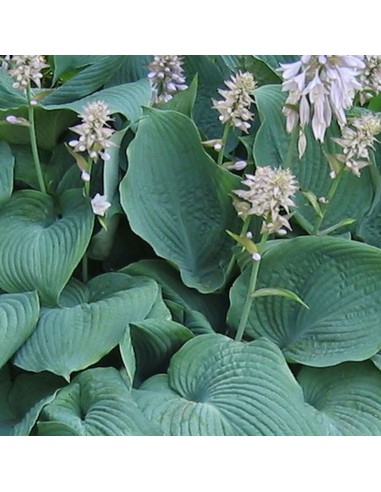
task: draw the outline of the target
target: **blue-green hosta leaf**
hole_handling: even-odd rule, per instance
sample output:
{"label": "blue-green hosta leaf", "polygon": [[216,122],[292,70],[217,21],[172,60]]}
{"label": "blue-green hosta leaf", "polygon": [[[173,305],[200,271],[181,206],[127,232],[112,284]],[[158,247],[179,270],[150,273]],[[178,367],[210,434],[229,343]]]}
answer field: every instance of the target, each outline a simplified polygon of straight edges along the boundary
{"label": "blue-green hosta leaf", "polygon": [[5,142],[0,142],[0,205],[9,199],[12,193],[13,187],[13,183],[14,167],[15,159],[8,144]]}
{"label": "blue-green hosta leaf", "polygon": [[22,374],[16,378],[14,382],[11,381],[8,368],[4,367],[0,372],[0,436],[10,435],[25,436],[29,435],[36,422],[41,411],[44,406],[52,401],[58,388],[64,384],[62,379],[48,373],[36,375]]}
{"label": "blue-green hosta leaf", "polygon": [[127,436],[160,435],[160,430],[144,416],[132,398],[130,391],[118,371],[113,368],[94,368],[81,373],[75,378],[71,384],[61,390],[53,401],[43,409],[38,426],[39,435],[108,436]]}
{"label": "blue-green hosta leaf", "polygon": [[[138,377],[142,380],[166,368],[171,357],[184,343],[193,337],[192,332],[187,328],[181,324],[171,320],[153,319],[148,319],[141,322],[131,324],[131,338],[135,353],[138,373]],[[120,344],[122,354],[128,350],[128,338]]]}
{"label": "blue-green hosta leaf", "polygon": [[9,294],[0,294],[0,369],[4,365],[31,334],[35,328],[39,317],[39,300],[36,292],[27,292],[29,293]]}
{"label": "blue-green hosta leaf", "polygon": [[12,87],[13,80],[6,74],[4,70],[0,70],[0,110],[5,111],[11,109],[17,108],[27,103],[26,96],[20,91]]}
{"label": "blue-green hosta leaf", "polygon": [[147,417],[162,429],[164,435],[210,435],[314,435],[323,433],[323,426],[316,422],[313,410],[304,402],[302,390],[293,377],[280,350],[268,340],[260,340],[245,344],[234,341],[221,335],[201,335],[189,341],[172,357],[167,375],[156,375],[144,382],[138,390],[133,391],[134,398]]}
{"label": "blue-green hosta leaf", "polygon": [[97,63],[99,59],[99,55],[53,55],[54,65],[54,75],[53,84],[63,75],[68,72],[82,68]]}
{"label": "blue-green hosta leaf", "polygon": [[334,367],[324,368],[303,368],[298,375],[298,380],[303,390],[306,401],[316,409],[316,418],[327,428],[327,433],[332,435],[365,436],[369,435],[376,436],[381,436],[381,373],[369,361],[359,363],[345,363]]}
{"label": "blue-green hosta leaf", "polygon": [[44,105],[55,105],[75,101],[95,91],[103,85],[121,65],[124,61],[125,55],[120,55],[116,56],[98,56],[96,61],[92,64],[86,67],[42,100]]}
{"label": "blue-green hosta leaf", "polygon": [[163,297],[173,313],[174,302],[182,312],[181,318],[176,317],[176,321],[184,324],[193,331],[192,327],[187,323],[197,316],[197,323],[201,322],[209,332],[213,332],[212,325],[217,332],[224,325],[226,308],[225,296],[220,294],[201,294],[197,291],[185,286],[182,282],[178,271],[165,260],[157,259],[153,260],[144,260],[131,264],[119,271],[134,275],[144,275],[153,278],[161,286]]}
{"label": "blue-green hosta leaf", "polygon": [[285,64],[292,63],[298,61],[300,57],[297,55],[254,55],[254,57],[265,62],[268,67],[270,67],[279,77],[279,72],[276,71],[280,68],[280,63]]}
{"label": "blue-green hosta leaf", "polygon": [[151,87],[148,79],[143,79],[138,81],[104,89],[81,99],[66,103],[45,104],[45,100],[43,101],[45,109],[68,109],[78,113],[82,113],[84,106],[93,101],[103,100],[106,103],[111,114],[115,113],[119,113],[123,115],[130,121],[135,121],[141,116],[142,112],[141,106],[149,104],[151,97]]}
{"label": "blue-green hosta leaf", "polygon": [[150,244],[158,255],[170,260],[178,266],[184,283],[204,293],[213,292],[225,283],[225,272],[231,256],[231,240],[225,233],[226,229],[237,230],[239,226],[236,213],[232,205],[229,193],[237,184],[238,178],[218,167],[203,150],[197,129],[190,119],[178,112],[157,110],[146,108],[144,117],[140,122],[136,137],[128,149],[129,169],[120,186],[121,204],[128,217],[132,230]]}
{"label": "blue-green hosta leaf", "polygon": [[82,196],[82,190],[70,190],[61,197],[61,216],[58,216],[52,198],[38,191],[30,190],[25,190],[14,193],[11,198],[0,210],[0,287],[9,292],[17,292],[37,289],[43,303],[50,304],[56,304],[60,294],[83,255],[89,243],[93,227],[93,214],[88,200]]}
{"label": "blue-green hosta leaf", "polygon": [[[359,361],[367,359],[376,353],[381,347],[381,331],[380,326],[381,306],[378,300],[381,294],[381,251],[376,248],[346,239],[327,237],[301,237],[293,239],[273,242],[271,248],[264,254],[260,265],[257,283],[257,289],[272,287],[288,289],[298,295],[311,309],[307,309],[299,304],[280,297],[266,297],[254,299],[247,324],[246,333],[249,338],[267,337],[280,347],[288,360],[308,365],[320,367],[333,365],[347,361]],[[230,293],[231,305],[228,315],[228,323],[237,330],[247,292],[250,272],[249,266],[234,283]]]}
{"label": "blue-green hosta leaf", "polygon": [[177,92],[161,109],[172,110],[182,113],[191,118],[192,118],[193,110],[195,103],[197,94],[198,80],[196,75],[187,89]]}
{"label": "blue-green hosta leaf", "polygon": [[[269,165],[275,167],[283,166],[289,148],[290,138],[286,131],[285,124],[285,117],[282,113],[282,107],[285,100],[286,94],[282,92],[279,85],[268,85],[255,90],[254,95],[261,119],[261,126],[257,134],[254,146],[253,153],[256,164],[260,166]],[[349,172],[345,173],[333,198],[328,206],[321,229],[325,229],[338,223],[343,219],[352,218],[358,220],[366,214],[372,203],[373,187],[369,169],[364,168],[360,178]],[[310,127],[306,125],[307,149],[300,161],[296,155],[291,164],[291,170],[296,177],[302,189],[311,191],[318,197],[326,197],[332,181],[328,174],[330,170],[322,149],[321,144],[314,139]],[[299,193],[296,199],[296,218],[300,217],[313,226],[316,220],[316,213],[303,194]],[[326,130],[325,143],[328,153],[334,153],[339,152],[339,148],[332,142],[331,138],[338,135],[336,128],[332,125]]]}
{"label": "blue-green hosta leaf", "polygon": [[69,379],[71,373],[85,368],[98,361],[120,342],[129,323],[142,321],[149,313],[158,296],[158,285],[151,279],[140,277],[133,277],[117,273],[107,273],[94,278],[85,286],[77,281],[71,281],[60,297],[60,306],[56,308],[43,308],[39,322],[33,334],[19,350],[14,357],[14,364],[27,370],[37,372],[46,370]]}

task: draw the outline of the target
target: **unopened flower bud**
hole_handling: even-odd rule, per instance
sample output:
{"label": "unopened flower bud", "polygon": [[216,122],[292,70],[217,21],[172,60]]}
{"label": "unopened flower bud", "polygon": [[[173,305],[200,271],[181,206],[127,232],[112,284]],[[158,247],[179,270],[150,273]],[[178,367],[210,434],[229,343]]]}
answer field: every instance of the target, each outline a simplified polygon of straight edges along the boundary
{"label": "unopened flower bud", "polygon": [[251,233],[250,231],[246,233],[246,238],[250,239],[254,238],[253,237],[252,231]]}
{"label": "unopened flower bud", "polygon": [[255,254],[254,252],[251,256],[251,257],[254,261],[258,261],[257,262],[261,260],[261,256],[257,251]]}
{"label": "unopened flower bud", "polygon": [[85,182],[89,182],[90,180],[90,174],[85,171],[82,171],[81,175],[81,179]]}

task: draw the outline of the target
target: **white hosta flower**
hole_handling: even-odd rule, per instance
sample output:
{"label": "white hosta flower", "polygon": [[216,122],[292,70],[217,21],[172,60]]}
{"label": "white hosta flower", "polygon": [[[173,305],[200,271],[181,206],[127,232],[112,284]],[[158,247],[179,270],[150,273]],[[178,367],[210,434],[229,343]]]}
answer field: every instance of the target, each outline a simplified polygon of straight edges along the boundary
{"label": "white hosta flower", "polygon": [[93,101],[83,108],[83,112],[79,115],[83,122],[79,125],[69,128],[79,135],[79,139],[70,141],[69,145],[74,148],[74,152],[83,152],[87,151],[91,159],[95,162],[99,157],[104,160],[108,160],[110,156],[105,150],[114,145],[109,139],[115,130],[109,127],[108,122],[112,121],[111,114],[106,104],[102,101]]}
{"label": "white hosta flower", "polygon": [[360,93],[360,103],[363,104],[369,99],[373,96],[381,92],[381,56],[377,55],[365,55],[364,61],[365,63],[365,68],[363,72],[360,76],[360,80],[362,87]]}
{"label": "white hosta flower", "polygon": [[[298,189],[298,184],[289,169],[274,169],[269,166],[256,168],[255,175],[245,174],[246,179],[241,182],[248,187],[248,190],[235,190],[234,193],[239,197],[248,202],[248,206],[245,211],[245,215],[253,215],[262,216],[264,219],[261,232],[275,233],[280,232],[281,235],[284,228],[291,229],[289,222],[290,207],[296,206],[292,199]],[[282,214],[286,211],[286,215]]]}
{"label": "white hosta flower", "polygon": [[344,163],[348,170],[359,177],[361,169],[369,165],[370,161],[369,149],[374,150],[374,143],[376,140],[375,136],[381,132],[381,119],[376,114],[370,113],[366,113],[359,117],[352,119],[349,124],[342,129],[342,137],[331,139],[343,148],[343,154],[335,155],[340,161]]}
{"label": "white hosta flower", "polygon": [[14,55],[10,57],[7,57],[7,61],[5,65],[3,65],[7,72],[15,81],[12,85],[15,88],[23,91],[33,82],[37,87],[41,87],[41,80],[43,76],[41,70],[48,67],[43,56],[39,55]]}
{"label": "white hosta flower", "polygon": [[[290,134],[299,123],[301,132],[298,139],[305,139],[303,127],[311,121],[314,138],[323,142],[326,130],[330,125],[333,115],[342,127],[346,122],[345,110],[352,106],[355,93],[361,89],[360,77],[365,67],[364,57],[359,55],[302,55],[299,61],[288,64],[281,64],[280,70],[283,78],[282,91],[289,93],[282,111],[286,117],[286,129]],[[298,144],[300,158],[304,153],[307,143],[303,140]]]}
{"label": "white hosta flower", "polygon": [[231,76],[231,80],[224,81],[229,90],[218,90],[219,94],[225,99],[217,101],[213,99],[213,108],[220,112],[219,120],[220,120],[222,124],[228,123],[232,126],[238,128],[247,133],[252,124],[248,123],[253,119],[253,115],[249,109],[251,105],[254,101],[251,96],[251,92],[255,89],[256,84],[251,73],[247,72],[244,73],[240,72],[239,73]]}
{"label": "white hosta flower", "polygon": [[30,124],[28,120],[22,117],[17,117],[13,115],[10,115],[5,118],[5,119],[7,122],[13,125],[28,126],[30,126]]}
{"label": "white hosta flower", "polygon": [[172,99],[174,93],[178,91],[184,90],[188,87],[185,82],[185,78],[182,66],[182,57],[175,55],[156,55],[153,60],[149,65],[149,70],[148,77],[151,83],[153,91],[153,104],[160,105]]}
{"label": "white hosta flower", "polygon": [[95,215],[104,216],[106,211],[111,207],[111,203],[107,201],[107,196],[97,193],[91,200],[91,204],[93,212]]}

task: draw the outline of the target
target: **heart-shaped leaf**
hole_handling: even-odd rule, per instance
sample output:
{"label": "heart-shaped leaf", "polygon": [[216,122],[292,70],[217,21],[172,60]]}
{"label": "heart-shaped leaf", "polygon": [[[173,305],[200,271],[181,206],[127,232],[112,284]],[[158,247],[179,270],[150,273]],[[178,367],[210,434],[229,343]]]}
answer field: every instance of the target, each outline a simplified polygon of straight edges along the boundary
{"label": "heart-shaped leaf", "polygon": [[[264,255],[260,265],[256,288],[285,288],[295,293],[308,305],[310,309],[280,297],[266,297],[253,299],[245,334],[251,338],[267,337],[280,347],[289,361],[320,367],[333,365],[347,361],[357,361],[367,359],[376,353],[381,346],[381,331],[380,326],[381,306],[378,300],[381,294],[381,251],[373,247],[345,239],[329,237],[301,237],[290,240],[274,241]],[[250,266],[237,279],[230,292],[231,306],[228,315],[228,323],[237,330],[249,284]]]}
{"label": "heart-shaped leaf", "polygon": [[14,363],[27,370],[37,372],[46,370],[64,377],[69,380],[71,373],[87,367],[100,359],[119,343],[129,323],[142,321],[149,313],[158,295],[158,285],[151,279],[140,277],[130,277],[124,274],[108,273],[93,278],[86,286],[77,281],[71,281],[60,297],[60,308],[43,308],[39,322],[35,331],[14,357]]}
{"label": "heart-shaped leaf", "polygon": [[52,401],[58,388],[64,384],[62,379],[47,373],[38,375],[20,374],[13,383],[10,377],[9,369],[5,366],[0,372],[0,436],[9,435],[25,436],[29,435],[36,422],[41,411],[44,406]]}
{"label": "heart-shaped leaf", "polygon": [[316,409],[316,417],[326,428],[328,434],[354,436],[381,435],[381,373],[369,362],[361,363],[347,363],[327,368],[303,368],[298,375],[298,380],[303,390],[306,401]]}
{"label": "heart-shaped leaf", "polygon": [[37,323],[39,316],[39,302],[37,292],[29,292],[31,293],[9,294],[4,294],[0,295],[0,368],[4,365],[17,350],[32,333]]}
{"label": "heart-shaped leaf", "polygon": [[280,350],[272,343],[265,339],[245,344],[230,339],[221,335],[201,335],[189,341],[172,357],[167,375],[156,375],[144,382],[139,390],[133,392],[134,398],[147,417],[162,429],[164,435],[313,435],[323,433],[323,427],[316,423],[314,413],[310,407],[305,404],[302,391],[292,375]]}
{"label": "heart-shaped leaf", "polygon": [[54,203],[51,197],[40,192],[32,190],[25,190],[14,193],[11,198],[0,210],[0,228],[2,232],[0,236],[0,287],[9,292],[19,292],[37,289],[43,303],[56,305],[59,295],[85,252],[91,236],[93,225],[93,216],[88,200],[82,196],[81,190],[70,190],[61,197],[61,210],[62,216],[58,216]]}
{"label": "heart-shaped leaf", "polygon": [[178,266],[184,283],[204,293],[215,291],[225,283],[225,272],[231,256],[231,240],[225,232],[226,229],[237,230],[239,221],[228,194],[237,184],[237,177],[218,167],[203,149],[197,129],[191,120],[184,115],[173,111],[163,111],[146,108],[144,117],[140,123],[136,137],[128,149],[129,165],[127,175],[122,181],[120,189],[121,204],[127,215],[132,229],[152,246],[158,255],[170,260]]}
{"label": "heart-shaped leaf", "polygon": [[42,413],[38,428],[39,435],[109,436],[132,435],[141,436],[146,435],[151,436],[160,434],[160,430],[144,416],[133,400],[129,389],[116,369],[112,368],[96,368],[80,373],[71,384],[61,390],[52,403],[46,406]]}

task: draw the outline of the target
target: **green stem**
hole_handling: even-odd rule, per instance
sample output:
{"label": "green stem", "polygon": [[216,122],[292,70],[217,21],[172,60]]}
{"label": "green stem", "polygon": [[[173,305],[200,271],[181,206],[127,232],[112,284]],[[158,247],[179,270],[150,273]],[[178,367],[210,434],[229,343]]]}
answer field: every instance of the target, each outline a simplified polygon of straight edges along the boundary
{"label": "green stem", "polygon": [[[225,276],[226,280],[227,281],[228,281],[235,265],[236,259],[234,253],[233,253],[227,268]],[[251,216],[247,216],[243,223],[240,235],[242,237],[246,234],[249,228],[251,220]]]}
{"label": "green stem", "polygon": [[296,153],[296,148],[297,140],[299,133],[299,126],[297,125],[293,129],[291,134],[289,146],[286,157],[283,163],[283,168],[286,169],[291,167],[291,164],[293,160]]}
{"label": "green stem", "polygon": [[218,155],[218,159],[217,163],[218,165],[222,165],[224,154],[224,152],[226,144],[230,130],[230,126],[229,124],[225,124],[224,130],[222,138],[222,146],[220,150]]}
{"label": "green stem", "polygon": [[28,108],[29,130],[30,139],[31,143],[31,147],[35,168],[39,185],[40,191],[46,194],[46,188],[44,180],[40,161],[38,152],[35,126],[34,115],[34,108],[31,104],[30,88],[28,84],[27,90]]}
{"label": "green stem", "polygon": [[[249,315],[252,305],[254,299],[252,295],[255,291],[256,283],[259,269],[260,261],[253,261],[247,294],[242,312],[240,321],[235,338],[236,341],[241,341],[245,330]],[[265,246],[268,237],[268,233],[263,233],[260,244],[258,246],[258,252],[261,254]]]}
{"label": "green stem", "polygon": [[[85,196],[90,197],[90,192],[91,174],[93,161],[89,156],[87,163],[88,161],[87,171],[90,176],[90,180],[85,182],[84,185],[84,192]],[[84,255],[82,258],[82,279],[83,283],[87,283],[88,281],[88,257],[86,251]]]}
{"label": "green stem", "polygon": [[343,166],[336,176],[332,181],[327,195],[327,203],[322,206],[321,209],[322,213],[321,216],[318,216],[313,231],[313,235],[318,234],[322,223],[326,214],[328,208],[337,189],[345,170],[345,166]]}

